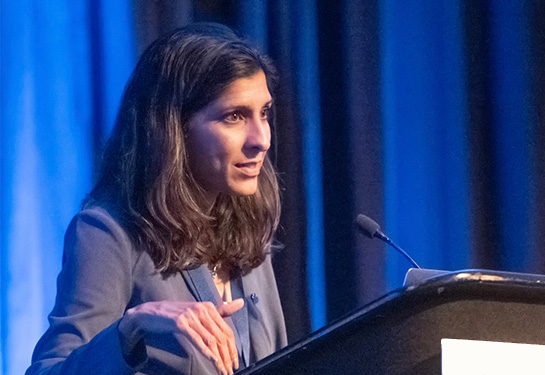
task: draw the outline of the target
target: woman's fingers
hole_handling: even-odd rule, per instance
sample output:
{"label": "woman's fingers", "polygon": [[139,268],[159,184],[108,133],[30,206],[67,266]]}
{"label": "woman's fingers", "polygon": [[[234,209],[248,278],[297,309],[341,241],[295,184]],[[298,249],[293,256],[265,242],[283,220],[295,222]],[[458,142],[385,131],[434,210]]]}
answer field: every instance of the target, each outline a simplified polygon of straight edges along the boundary
{"label": "woman's fingers", "polygon": [[224,374],[232,374],[234,369],[238,369],[239,365],[237,348],[236,347],[234,333],[223,317],[229,316],[244,306],[244,302],[241,298],[218,307],[210,302],[182,302],[166,301],[145,303],[128,310],[119,327],[121,333],[128,337],[139,336],[145,337],[149,333],[163,333],[177,331],[183,334],[208,358],[214,361],[220,371]]}
{"label": "woman's fingers", "polygon": [[[222,373],[232,375],[233,373],[233,365],[230,357],[229,352],[226,341],[221,334],[219,338],[215,334],[208,333],[204,341],[207,342],[208,346],[212,348],[219,353],[220,357],[219,363],[220,365],[220,370]],[[200,322],[196,323],[200,325]]]}
{"label": "woman's fingers", "polygon": [[210,332],[207,331],[198,320],[188,318],[184,315],[180,315],[178,319],[178,326],[184,335],[185,334],[195,346],[208,358],[214,362],[221,373],[227,375],[228,373],[215,341],[215,339]]}
{"label": "woman's fingers", "polygon": [[238,356],[233,333],[231,329],[221,317],[212,303],[198,303],[194,309],[187,310],[177,319],[184,324],[179,325],[179,329],[186,330],[188,325],[200,338],[200,340],[194,340],[199,345],[206,346],[208,350],[212,352],[217,359],[216,362],[219,369],[223,374],[233,374],[233,368],[238,368]]}
{"label": "woman's fingers", "polygon": [[217,364],[219,360],[219,353],[214,351],[210,349],[204,341],[202,335],[191,327],[188,321],[183,317],[181,317],[178,322],[178,326],[184,335],[189,338],[193,345],[200,349],[203,354],[208,358]]}
{"label": "woman's fingers", "polygon": [[202,315],[200,320],[203,325],[217,340],[218,349],[227,368],[232,373],[233,368],[238,369],[238,353],[236,347],[234,334],[232,330],[222,317],[219,314],[215,306],[211,303],[207,302],[202,304],[203,309],[199,310]]}
{"label": "woman's fingers", "polygon": [[[227,338],[227,345],[229,360],[233,365],[234,369],[238,369],[239,365],[238,356],[238,352],[236,346],[234,334],[232,330],[220,314],[220,310],[224,314],[223,307],[228,306],[229,315],[240,309],[244,304],[243,299],[238,299],[233,305],[233,301],[216,308],[213,304],[208,304],[205,306],[209,309],[209,313],[212,318],[225,337]],[[222,316],[228,316],[227,314]]]}

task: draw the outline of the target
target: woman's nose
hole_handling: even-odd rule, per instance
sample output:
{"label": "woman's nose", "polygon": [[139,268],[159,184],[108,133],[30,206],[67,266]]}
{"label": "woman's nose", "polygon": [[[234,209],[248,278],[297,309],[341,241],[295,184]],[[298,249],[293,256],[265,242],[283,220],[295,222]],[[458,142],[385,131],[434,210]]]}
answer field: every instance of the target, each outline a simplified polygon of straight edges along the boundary
{"label": "woman's nose", "polygon": [[270,126],[267,120],[261,119],[256,119],[249,122],[248,125],[246,144],[245,143],[246,148],[260,152],[266,151],[269,149],[271,136],[270,131]]}

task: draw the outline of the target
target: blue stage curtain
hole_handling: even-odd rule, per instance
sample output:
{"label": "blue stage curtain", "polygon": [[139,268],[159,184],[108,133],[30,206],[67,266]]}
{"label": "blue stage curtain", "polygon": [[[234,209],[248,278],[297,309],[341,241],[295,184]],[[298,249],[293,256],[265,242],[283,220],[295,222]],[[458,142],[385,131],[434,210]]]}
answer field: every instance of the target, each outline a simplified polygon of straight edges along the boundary
{"label": "blue stage curtain", "polygon": [[497,268],[515,271],[526,272],[532,269],[531,259],[532,225],[532,208],[535,204],[534,198],[536,190],[543,187],[536,186],[535,153],[534,147],[544,147],[536,142],[535,129],[544,123],[534,122],[531,112],[533,107],[531,85],[534,78],[530,73],[532,32],[530,21],[531,8],[523,2],[514,2],[504,0],[495,2],[489,11],[491,44],[489,52],[490,60],[491,121],[494,125],[491,157],[496,161],[492,177],[497,182],[496,204],[495,213],[498,238],[497,255]]}
{"label": "blue stage curtain", "polygon": [[[469,179],[470,163],[467,143],[468,131],[467,121],[466,72],[462,3],[455,1],[382,1],[381,6],[381,82],[384,142],[385,227],[392,238],[404,247],[426,268],[456,269],[469,267]],[[408,262],[397,253],[388,250],[387,261],[388,288],[400,287]]]}
{"label": "blue stage curtain", "polygon": [[55,279],[60,269],[64,232],[72,216],[77,212],[82,200],[91,187],[95,150],[111,127],[122,89],[134,62],[131,13],[128,2],[86,1],[50,1],[23,0],[14,2],[3,1],[1,12],[1,125],[1,195],[2,203],[1,218],[0,287],[1,305],[0,322],[1,344],[0,352],[1,372],[6,375],[23,374],[30,361],[32,349],[47,327],[46,318],[52,307],[55,295]]}
{"label": "blue stage curtain", "polygon": [[307,269],[309,306],[312,328],[315,330],[327,324],[325,285],[323,206],[322,171],[322,137],[321,133],[319,77],[320,73],[318,47],[318,25],[317,6],[313,0],[303,0],[293,3],[291,10],[295,16],[294,20],[296,37],[292,46],[294,53],[294,74],[297,78],[295,82],[295,95],[298,100],[299,118],[301,125],[302,153],[303,176],[305,182],[304,187],[306,202]]}

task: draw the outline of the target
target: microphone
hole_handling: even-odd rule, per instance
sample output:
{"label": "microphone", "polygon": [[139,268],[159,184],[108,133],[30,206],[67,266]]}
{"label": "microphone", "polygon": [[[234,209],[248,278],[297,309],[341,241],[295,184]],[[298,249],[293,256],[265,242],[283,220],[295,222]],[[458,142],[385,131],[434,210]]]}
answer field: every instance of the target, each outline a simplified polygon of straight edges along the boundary
{"label": "microphone", "polygon": [[376,237],[385,242],[391,246],[404,256],[414,267],[419,269],[421,268],[402,248],[397,245],[381,230],[379,225],[372,219],[365,215],[361,214],[356,217],[356,223],[361,232],[370,238]]}

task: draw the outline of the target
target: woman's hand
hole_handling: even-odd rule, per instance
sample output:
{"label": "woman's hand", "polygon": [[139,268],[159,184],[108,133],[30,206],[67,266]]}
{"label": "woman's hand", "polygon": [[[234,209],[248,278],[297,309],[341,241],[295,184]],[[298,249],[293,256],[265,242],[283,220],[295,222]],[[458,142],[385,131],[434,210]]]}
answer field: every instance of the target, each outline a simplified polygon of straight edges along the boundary
{"label": "woman's hand", "polygon": [[180,333],[184,335],[208,358],[214,361],[220,371],[224,374],[233,374],[233,370],[238,368],[238,356],[233,332],[223,318],[232,314],[244,306],[244,299],[238,299],[218,307],[210,302],[188,302],[166,301],[144,303],[128,310],[118,325],[122,342],[130,351],[135,343],[146,337],[146,333]]}

